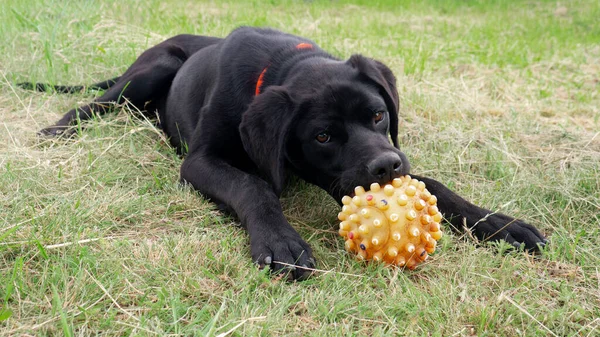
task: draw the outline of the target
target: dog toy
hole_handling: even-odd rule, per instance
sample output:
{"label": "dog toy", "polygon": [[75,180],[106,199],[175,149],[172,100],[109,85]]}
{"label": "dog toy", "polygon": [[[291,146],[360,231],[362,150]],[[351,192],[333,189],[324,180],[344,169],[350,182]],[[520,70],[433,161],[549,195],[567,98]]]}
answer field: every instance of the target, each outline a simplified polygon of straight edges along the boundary
{"label": "dog toy", "polygon": [[437,207],[437,198],[426,189],[423,182],[406,175],[395,179],[389,184],[382,187],[377,183],[371,184],[368,192],[361,186],[355,187],[355,197],[346,196],[342,198],[343,207],[338,216],[340,223],[339,234],[345,238],[345,247],[347,251],[355,253],[360,260],[384,261],[386,264],[413,269],[435,251],[437,241],[443,236],[440,227],[442,216]]}

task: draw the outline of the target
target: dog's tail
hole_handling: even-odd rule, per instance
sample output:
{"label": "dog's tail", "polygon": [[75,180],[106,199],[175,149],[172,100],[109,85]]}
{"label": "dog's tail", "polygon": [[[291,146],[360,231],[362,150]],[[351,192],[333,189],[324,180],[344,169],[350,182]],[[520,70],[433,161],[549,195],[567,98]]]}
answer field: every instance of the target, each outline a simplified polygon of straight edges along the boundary
{"label": "dog's tail", "polygon": [[55,85],[44,83],[23,82],[16,84],[23,89],[40,91],[42,92],[53,91],[60,93],[72,93],[83,92],[89,90],[105,90],[109,88],[115,84],[121,77],[116,77],[111,79],[106,80],[86,86],[82,85],[67,86],[61,85]]}

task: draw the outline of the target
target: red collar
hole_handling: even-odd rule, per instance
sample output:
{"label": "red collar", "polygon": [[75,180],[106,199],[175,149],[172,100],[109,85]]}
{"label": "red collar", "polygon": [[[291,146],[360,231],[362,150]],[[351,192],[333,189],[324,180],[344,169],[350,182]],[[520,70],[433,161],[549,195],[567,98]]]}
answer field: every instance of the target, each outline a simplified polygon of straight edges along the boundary
{"label": "red collar", "polygon": [[[258,96],[261,92],[260,90],[263,83],[265,74],[269,66],[268,66],[263,69],[258,78],[256,85],[255,92],[255,96]],[[296,50],[308,49],[312,49],[314,48],[312,44],[306,43],[300,43],[295,46]]]}

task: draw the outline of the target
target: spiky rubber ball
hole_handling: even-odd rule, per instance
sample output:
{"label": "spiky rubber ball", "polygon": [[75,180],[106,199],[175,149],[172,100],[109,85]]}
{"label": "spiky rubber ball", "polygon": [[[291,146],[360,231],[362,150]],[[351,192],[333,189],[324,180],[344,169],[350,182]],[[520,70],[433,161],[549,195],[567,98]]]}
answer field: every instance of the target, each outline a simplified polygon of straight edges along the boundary
{"label": "spiky rubber ball", "polygon": [[443,236],[440,227],[442,216],[437,207],[437,198],[426,189],[423,182],[406,175],[395,179],[389,184],[382,187],[377,183],[372,183],[368,192],[361,186],[355,187],[355,197],[346,196],[342,198],[343,207],[338,216],[340,223],[339,234],[344,237],[346,250],[357,255],[358,259],[365,260],[381,261],[387,264],[413,269],[435,251],[437,241]]}

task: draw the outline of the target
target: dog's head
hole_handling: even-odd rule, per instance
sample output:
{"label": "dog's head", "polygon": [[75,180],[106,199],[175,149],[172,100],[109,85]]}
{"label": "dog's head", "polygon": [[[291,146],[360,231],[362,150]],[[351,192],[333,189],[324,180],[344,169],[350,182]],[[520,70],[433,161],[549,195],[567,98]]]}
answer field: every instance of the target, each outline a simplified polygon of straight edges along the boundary
{"label": "dog's head", "polygon": [[283,183],[285,166],[289,167],[300,177],[325,189],[339,202],[342,195],[352,193],[354,187],[360,185],[366,188],[373,182],[386,183],[397,177],[408,173],[410,168],[407,158],[398,148],[398,97],[394,76],[388,67],[377,61],[355,54],[347,62],[335,61],[306,64],[283,86],[271,86],[256,98],[244,115],[239,129],[245,148],[250,157],[274,187],[276,193],[280,193]]}

